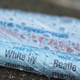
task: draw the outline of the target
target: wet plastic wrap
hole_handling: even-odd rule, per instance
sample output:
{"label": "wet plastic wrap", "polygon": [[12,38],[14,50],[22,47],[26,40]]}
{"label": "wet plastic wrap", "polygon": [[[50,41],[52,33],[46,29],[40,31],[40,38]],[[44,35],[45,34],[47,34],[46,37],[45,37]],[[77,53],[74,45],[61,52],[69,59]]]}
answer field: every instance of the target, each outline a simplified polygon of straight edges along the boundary
{"label": "wet plastic wrap", "polygon": [[50,78],[52,78],[51,77],[64,79],[69,80],[80,80],[80,76],[79,78],[80,72],[80,33],[80,20],[75,18],[69,17],[62,17],[56,16],[37,13],[27,12],[25,12],[17,10],[6,10],[0,9],[0,65],[3,66],[21,70],[34,73],[41,74],[39,75],[43,74]]}

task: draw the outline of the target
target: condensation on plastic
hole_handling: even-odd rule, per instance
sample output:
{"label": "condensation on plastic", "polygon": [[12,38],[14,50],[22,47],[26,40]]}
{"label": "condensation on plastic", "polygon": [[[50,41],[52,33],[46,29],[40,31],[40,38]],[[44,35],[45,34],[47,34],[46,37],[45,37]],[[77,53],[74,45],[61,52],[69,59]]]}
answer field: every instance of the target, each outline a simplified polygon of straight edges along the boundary
{"label": "condensation on plastic", "polygon": [[31,72],[39,74],[43,74],[50,78],[52,78],[51,77],[64,79],[69,80],[80,80],[80,76],[79,78],[80,72],[80,65],[79,67],[80,61],[80,37],[79,33],[80,29],[80,20],[75,18],[69,17],[62,17],[56,16],[37,13],[28,12],[16,10],[10,10],[0,9],[0,65],[3,66],[18,69],[25,71]]}

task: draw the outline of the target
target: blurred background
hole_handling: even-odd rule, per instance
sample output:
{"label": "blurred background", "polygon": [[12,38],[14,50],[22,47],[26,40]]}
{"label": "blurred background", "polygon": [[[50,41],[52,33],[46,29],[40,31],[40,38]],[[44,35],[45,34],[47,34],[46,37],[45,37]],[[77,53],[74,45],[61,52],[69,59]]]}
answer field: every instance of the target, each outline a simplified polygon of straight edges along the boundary
{"label": "blurred background", "polygon": [[[64,16],[68,16],[73,17],[80,18],[80,0],[0,0],[0,8],[13,9],[18,9],[26,11],[35,12],[43,13],[48,14],[55,15]],[[0,67],[0,80],[60,80],[58,79],[53,79],[55,78],[50,79],[45,76],[41,76],[34,74],[26,72],[18,71],[19,70],[10,69],[2,67]]]}
{"label": "blurred background", "polygon": [[56,15],[65,16],[70,16],[80,18],[80,14],[79,16],[80,12],[80,0],[0,0],[0,8],[4,8],[15,9],[19,9],[27,11],[38,12],[43,13]]}
{"label": "blurred background", "polygon": [[44,0],[47,1],[54,5],[54,4],[65,7],[73,9],[80,11],[80,0]]}

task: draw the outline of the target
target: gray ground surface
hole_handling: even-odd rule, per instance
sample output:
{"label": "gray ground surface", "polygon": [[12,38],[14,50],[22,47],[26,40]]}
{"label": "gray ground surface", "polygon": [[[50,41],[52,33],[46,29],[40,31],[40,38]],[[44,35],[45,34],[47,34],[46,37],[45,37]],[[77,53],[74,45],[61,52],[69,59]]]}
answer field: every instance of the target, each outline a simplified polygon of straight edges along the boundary
{"label": "gray ground surface", "polygon": [[[80,12],[76,10],[73,10],[57,6],[49,4],[50,3],[45,2],[42,0],[0,0],[0,8],[4,8],[15,9],[19,9],[27,11],[38,12],[42,13],[51,14],[63,16],[70,16],[80,18]],[[36,74],[29,73],[16,70],[12,69],[4,68],[5,67],[0,67],[0,80],[59,80],[57,79],[48,79],[48,78],[44,76],[40,76]]]}

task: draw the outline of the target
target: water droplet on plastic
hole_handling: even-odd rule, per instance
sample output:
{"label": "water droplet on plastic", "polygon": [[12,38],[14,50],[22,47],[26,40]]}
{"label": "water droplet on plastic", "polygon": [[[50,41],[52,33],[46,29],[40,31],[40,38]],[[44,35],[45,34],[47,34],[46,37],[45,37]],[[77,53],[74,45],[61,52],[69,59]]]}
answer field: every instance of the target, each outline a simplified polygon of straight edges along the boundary
{"label": "water droplet on plastic", "polygon": [[75,46],[77,45],[74,43],[72,43],[73,48]]}
{"label": "water droplet on plastic", "polygon": [[65,31],[65,28],[64,27],[60,27],[59,30],[61,31]]}
{"label": "water droplet on plastic", "polygon": [[56,42],[54,42],[53,45],[58,45],[58,43]]}
{"label": "water droplet on plastic", "polygon": [[44,37],[50,37],[50,35],[48,34],[43,34]]}
{"label": "water droplet on plastic", "polygon": [[24,35],[19,37],[22,37],[20,38],[26,39],[26,36]]}
{"label": "water droplet on plastic", "polygon": [[20,68],[21,71],[23,71],[23,68]]}
{"label": "water droplet on plastic", "polygon": [[31,38],[31,33],[28,33],[27,36],[29,38]]}
{"label": "water droplet on plastic", "polygon": [[49,57],[49,54],[46,54],[46,57]]}
{"label": "water droplet on plastic", "polygon": [[23,22],[20,24],[24,26],[27,24]]}
{"label": "water droplet on plastic", "polygon": [[34,53],[37,55],[39,55],[39,52],[37,51]]}
{"label": "water droplet on plastic", "polygon": [[44,39],[44,43],[48,43],[50,40],[51,39]]}
{"label": "water droplet on plastic", "polygon": [[18,29],[14,29],[15,32],[19,32],[19,30]]}
{"label": "water droplet on plastic", "polygon": [[51,49],[47,46],[45,46],[44,48],[45,50],[49,50]]}
{"label": "water droplet on plastic", "polygon": [[38,43],[38,41],[37,40],[33,40],[33,42]]}
{"label": "water droplet on plastic", "polygon": [[75,36],[75,33],[71,33],[72,36]]}
{"label": "water droplet on plastic", "polygon": [[65,78],[63,79],[69,80],[69,79],[67,75],[63,77]]}
{"label": "water droplet on plastic", "polygon": [[52,54],[55,54],[55,52],[52,52]]}
{"label": "water droplet on plastic", "polygon": [[68,49],[65,51],[70,52],[74,52],[74,50],[72,49]]}
{"label": "water droplet on plastic", "polygon": [[14,18],[10,18],[11,22],[13,19]]}

